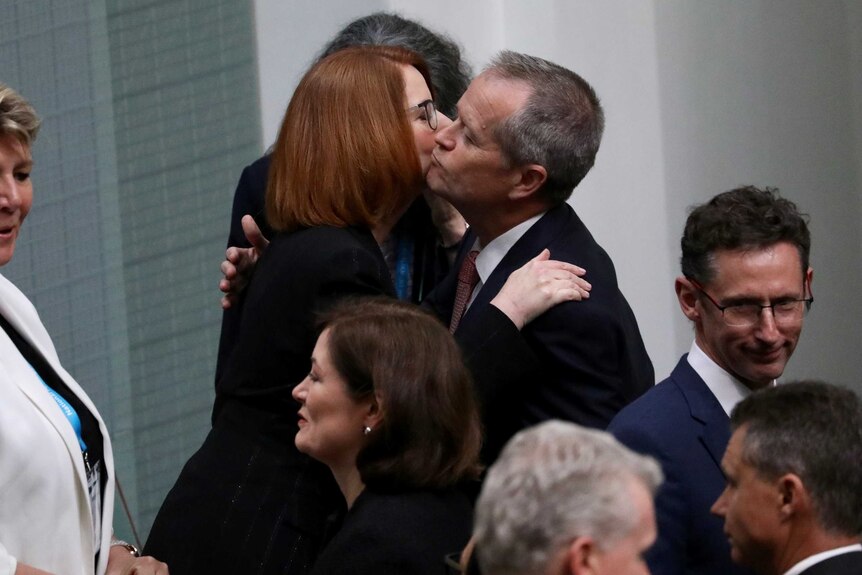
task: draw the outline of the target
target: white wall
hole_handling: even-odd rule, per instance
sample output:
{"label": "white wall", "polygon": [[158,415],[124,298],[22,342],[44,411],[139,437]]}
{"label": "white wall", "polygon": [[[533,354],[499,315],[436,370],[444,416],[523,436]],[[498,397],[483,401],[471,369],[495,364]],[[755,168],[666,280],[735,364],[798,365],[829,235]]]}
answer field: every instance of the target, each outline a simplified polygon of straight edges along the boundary
{"label": "white wall", "polygon": [[635,311],[659,377],[665,376],[689,345],[692,332],[676,306],[672,285],[678,271],[679,237],[688,207],[739,184],[775,185],[812,215],[815,307],[806,324],[800,347],[786,376],[813,376],[861,386],[862,354],[856,353],[862,302],[855,289],[860,283],[862,192],[858,175],[862,169],[862,7],[851,0],[797,0],[697,2],[674,0],[592,2],[588,0],[441,0],[433,4],[411,0],[293,0],[256,0],[264,142],[271,145],[289,95],[299,76],[325,41],[351,19],[376,10],[394,10],[452,36],[462,44],[467,58],[477,70],[499,49],[507,48],[551,59],[578,72],[594,85],[606,110],[607,128],[596,166],[572,197],[572,203],[615,261],[622,287]]}

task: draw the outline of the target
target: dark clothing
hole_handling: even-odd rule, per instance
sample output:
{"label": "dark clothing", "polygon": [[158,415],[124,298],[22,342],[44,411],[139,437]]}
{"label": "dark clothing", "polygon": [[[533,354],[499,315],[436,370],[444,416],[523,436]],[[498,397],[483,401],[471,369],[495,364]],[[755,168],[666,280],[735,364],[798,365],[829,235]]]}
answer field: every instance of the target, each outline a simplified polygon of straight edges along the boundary
{"label": "dark clothing", "polygon": [[803,571],[800,575],[862,575],[862,552],[857,551],[836,556],[825,560],[814,565]]}
{"label": "dark clothing", "polygon": [[298,452],[294,443],[299,405],[291,397],[292,390],[309,372],[311,355],[316,339],[316,314],[348,295],[393,295],[392,283],[384,260],[370,232],[360,229],[319,227],[276,236],[260,260],[247,292],[236,347],[217,386],[213,428],[199,451],[189,460],[158,514],[145,550],[169,564],[172,575],[198,574],[306,574],[333,528],[332,518],[343,506],[343,499],[327,467]]}
{"label": "dark clothing", "polygon": [[438,575],[444,573],[444,556],[463,549],[470,537],[472,511],[466,496],[456,491],[415,491],[392,494],[376,493],[366,489],[356,500],[345,520],[342,528],[325,549],[313,571],[313,575]]}
{"label": "dark clothing", "polygon": [[[462,320],[455,334],[476,381],[486,434],[483,462],[490,464],[494,461],[507,440],[520,430],[548,419],[562,419],[603,430],[618,411],[654,385],[654,372],[633,313],[618,286],[613,263],[568,204],[563,204],[550,210],[515,243],[481,288]],[[586,278],[593,286],[588,300],[558,304],[519,331],[512,322],[490,302],[511,274],[545,249],[549,248],[552,259],[570,262],[586,269]],[[448,325],[456,292],[457,272],[452,272],[425,301]],[[453,269],[457,271],[467,251],[472,248],[474,237],[469,231]]]}
{"label": "dark clothing", "polygon": [[[445,248],[439,245],[437,232],[432,221],[430,209],[421,196],[411,206],[392,231],[396,247],[400,241],[409,241],[412,246],[412,268],[410,300],[419,303],[450,270]],[[272,238],[274,233],[267,223],[265,215],[265,198],[271,155],[265,155],[243,170],[234,195],[228,246],[251,247],[242,229],[241,218],[247,214],[252,215],[265,237]],[[217,360],[215,379],[217,385],[236,342],[242,310],[242,293],[239,304],[224,311]]]}
{"label": "dark clothing", "polygon": [[710,389],[688,362],[687,354],[682,357],[669,377],[623,410],[614,419],[608,428],[620,441],[636,451],[653,456],[661,463],[665,478],[656,499],[657,540],[645,556],[653,575],[749,575],[753,573],[731,561],[729,544],[723,529],[723,520],[711,514],[710,509],[725,487],[725,479],[720,464],[731,435],[729,418]]}

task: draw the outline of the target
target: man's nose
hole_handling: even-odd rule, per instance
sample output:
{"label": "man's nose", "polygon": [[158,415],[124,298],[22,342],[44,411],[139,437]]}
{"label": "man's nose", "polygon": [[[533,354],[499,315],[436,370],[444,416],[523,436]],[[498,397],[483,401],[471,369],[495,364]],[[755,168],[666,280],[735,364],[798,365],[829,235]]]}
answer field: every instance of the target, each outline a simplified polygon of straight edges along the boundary
{"label": "man's nose", "polygon": [[775,317],[775,312],[773,307],[763,307],[758,319],[757,328],[758,335],[763,339],[774,339],[780,336],[780,332],[777,325]]}
{"label": "man's nose", "polygon": [[447,150],[451,150],[454,146],[454,139],[452,131],[453,122],[446,117],[446,122],[440,122],[435,135],[435,143],[440,147]]}

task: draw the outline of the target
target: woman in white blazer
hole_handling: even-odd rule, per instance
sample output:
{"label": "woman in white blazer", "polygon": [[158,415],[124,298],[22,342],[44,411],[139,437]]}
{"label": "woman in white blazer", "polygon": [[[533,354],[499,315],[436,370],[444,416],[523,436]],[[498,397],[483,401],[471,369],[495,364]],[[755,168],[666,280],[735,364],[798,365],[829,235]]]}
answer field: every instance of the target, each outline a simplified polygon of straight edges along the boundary
{"label": "woman in white blazer", "polygon": [[[112,521],[114,498],[114,471],[110,440],[104,424],[94,405],[73,378],[62,368],[52,342],[31,302],[8,280],[0,274],[0,575],[167,575],[167,567],[151,558],[138,558],[132,546],[112,539]],[[32,204],[30,147],[40,124],[31,106],[11,89],[0,83],[0,267],[11,261],[20,227]]]}

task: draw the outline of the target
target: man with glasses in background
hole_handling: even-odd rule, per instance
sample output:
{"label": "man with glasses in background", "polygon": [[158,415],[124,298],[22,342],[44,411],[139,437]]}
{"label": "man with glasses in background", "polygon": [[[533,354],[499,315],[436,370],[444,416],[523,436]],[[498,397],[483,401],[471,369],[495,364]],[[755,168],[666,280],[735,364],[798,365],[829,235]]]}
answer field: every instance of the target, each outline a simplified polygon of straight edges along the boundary
{"label": "man with glasses in background", "polygon": [[745,187],[722,193],[690,212],[682,239],[682,276],[676,279],[675,288],[682,312],[694,323],[695,339],[688,354],[682,357],[670,376],[623,410],[614,419],[608,429],[632,449],[654,456],[661,462],[666,480],[656,499],[658,540],[646,556],[653,575],[719,575],[751,573],[731,562],[729,545],[720,520],[709,511],[726,484],[720,463],[731,434],[729,416],[734,406],[755,390],[772,385],[782,373],[797,344],[805,316],[813,301],[811,290],[812,270],[809,265],[810,237],[806,219],[792,202],[780,197],[776,190]]}

